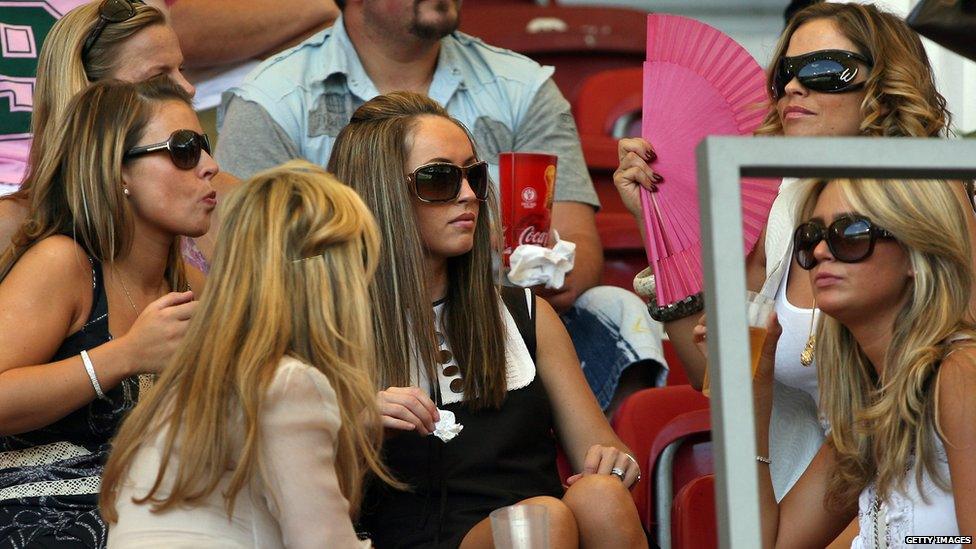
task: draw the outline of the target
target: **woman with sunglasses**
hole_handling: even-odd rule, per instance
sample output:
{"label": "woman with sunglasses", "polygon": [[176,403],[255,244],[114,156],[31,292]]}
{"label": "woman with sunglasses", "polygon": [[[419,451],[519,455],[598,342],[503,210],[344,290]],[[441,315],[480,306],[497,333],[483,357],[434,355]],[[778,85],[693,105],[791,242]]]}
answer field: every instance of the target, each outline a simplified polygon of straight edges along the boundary
{"label": "woman with sunglasses", "polygon": [[[976,531],[976,373],[976,327],[968,318],[973,282],[969,229],[971,209],[958,201],[957,185],[943,181],[865,180],[811,181],[800,184],[797,197],[799,225],[793,235],[793,257],[809,280],[824,319],[817,331],[816,349],[821,389],[820,406],[830,427],[825,443],[792,489],[777,506],[767,465],[759,462],[764,547],[824,547],[856,516],[860,522],[852,548],[899,547],[913,536],[960,536]],[[754,383],[757,426],[769,425],[777,337],[769,337]],[[761,456],[770,449],[768,430],[758,428],[756,445]]]}
{"label": "woman with sunglasses", "polygon": [[[183,56],[176,34],[165,18],[163,1],[142,2],[137,0],[96,0],[78,5],[55,23],[44,39],[39,55],[30,124],[30,134],[33,138],[26,163],[18,162],[10,183],[22,182],[17,192],[0,198],[0,250],[12,241],[28,213],[34,193],[42,195],[49,191],[41,185],[57,184],[58,180],[40,182],[33,168],[63,124],[68,104],[73,97],[91,83],[109,79],[137,82],[161,75],[169,77],[192,96],[195,90],[182,74]],[[205,260],[212,248],[213,234],[200,239],[187,239],[185,252],[192,265],[205,271]],[[215,188],[221,194],[236,183],[236,179],[221,172],[215,181]]]}
{"label": "woman with sunglasses", "polygon": [[379,261],[380,243],[375,221],[357,194],[321,169],[303,161],[298,161],[258,174],[230,196],[212,271],[213,287],[205,293],[182,346],[148,398],[140,402],[121,427],[103,477],[101,506],[110,527],[109,546],[129,549],[139,547],[326,547],[340,549],[372,546],[357,539],[350,516],[357,514],[366,471],[392,483],[379,458],[381,431],[375,404],[373,339],[368,288]]}
{"label": "woman with sunglasses", "polygon": [[0,340],[4,350],[0,363],[0,546],[4,549],[34,547],[104,547],[107,532],[96,507],[102,467],[118,424],[177,349],[195,306],[191,290],[203,284],[199,273],[185,269],[180,253],[180,236],[200,236],[208,231],[216,197],[210,183],[217,171],[187,94],[163,75],[139,85],[110,81],[94,84],[69,103],[60,128],[31,169],[44,194],[34,194],[32,211],[16,241],[0,258]]}
{"label": "woman with sunglasses", "polygon": [[[900,18],[868,4],[823,3],[813,4],[794,15],[780,38],[769,69],[770,109],[756,135],[817,136],[942,136],[947,130],[950,116],[934,83],[929,63],[919,38]],[[801,269],[790,261],[790,236],[794,223],[795,180],[784,180],[760,241],[747,258],[747,287],[774,298],[784,333],[777,351],[776,400],[771,431],[771,466],[777,497],[783,497],[822,444],[824,433],[817,416],[818,386],[812,351],[816,310],[812,289]],[[651,145],[641,139],[626,139],[619,141],[620,166],[613,178],[628,209],[640,220],[639,187],[651,189],[661,181],[650,166],[655,156]],[[651,307],[652,316],[662,320],[693,384],[699,388],[707,364],[690,337],[703,303],[700,296],[695,297],[696,307]],[[634,281],[639,293],[653,296],[647,270]]]}
{"label": "woman with sunglasses", "polygon": [[[628,489],[639,479],[639,468],[607,423],[579,368],[569,337],[552,308],[523,289],[499,289],[493,275],[493,245],[498,243],[494,188],[466,130],[433,100],[415,93],[402,92],[379,96],[361,106],[338,136],[328,168],[358,191],[378,219],[385,256],[372,287],[381,388],[376,398],[386,435],[384,458],[395,477],[408,485],[409,490],[373,485],[367,493],[360,525],[378,547],[492,547],[489,512],[505,506],[527,502],[548,507],[550,539],[553,547],[646,547],[646,542]],[[560,441],[576,472],[565,491],[556,472],[556,439]]]}

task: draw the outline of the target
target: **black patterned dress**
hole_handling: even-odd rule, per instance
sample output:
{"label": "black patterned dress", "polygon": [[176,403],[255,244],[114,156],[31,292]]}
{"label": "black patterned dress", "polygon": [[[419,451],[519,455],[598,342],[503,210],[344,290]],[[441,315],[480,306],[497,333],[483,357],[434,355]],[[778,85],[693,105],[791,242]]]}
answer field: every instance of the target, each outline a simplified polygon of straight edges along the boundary
{"label": "black patterned dress", "polygon": [[[43,548],[100,548],[106,545],[107,529],[98,513],[97,504],[101,473],[110,448],[109,442],[126,413],[135,406],[140,392],[140,380],[146,388],[151,376],[130,377],[106,393],[107,400],[96,399],[86,406],[43,428],[13,436],[0,436],[0,549]],[[83,350],[90,350],[112,339],[108,326],[108,307],[100,262],[92,261],[93,307],[83,328],[66,339],[52,358],[52,362],[78,355]]]}

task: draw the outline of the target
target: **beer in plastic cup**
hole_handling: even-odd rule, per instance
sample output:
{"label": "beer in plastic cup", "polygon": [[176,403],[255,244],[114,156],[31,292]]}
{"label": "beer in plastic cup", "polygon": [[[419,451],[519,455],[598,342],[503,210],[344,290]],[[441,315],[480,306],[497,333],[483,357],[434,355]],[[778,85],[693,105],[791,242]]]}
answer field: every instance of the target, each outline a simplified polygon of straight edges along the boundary
{"label": "beer in plastic cup", "polygon": [[[751,291],[747,291],[747,314],[752,376],[754,377],[757,370],[767,332],[768,323],[772,313],[775,309],[775,301],[767,296]],[[702,392],[706,397],[710,396],[710,384],[708,367],[706,365],[702,387]]]}
{"label": "beer in plastic cup", "polygon": [[547,507],[540,505],[527,504],[510,506],[500,508],[490,513],[493,542],[496,549],[549,549],[549,535],[548,512]]}

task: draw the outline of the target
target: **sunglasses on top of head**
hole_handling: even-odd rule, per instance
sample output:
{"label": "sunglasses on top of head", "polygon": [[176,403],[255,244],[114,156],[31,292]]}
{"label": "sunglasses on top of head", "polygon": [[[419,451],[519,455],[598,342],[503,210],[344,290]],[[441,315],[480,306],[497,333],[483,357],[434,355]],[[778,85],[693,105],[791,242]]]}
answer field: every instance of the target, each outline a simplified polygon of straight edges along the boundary
{"label": "sunglasses on top of head", "polygon": [[871,69],[873,63],[869,58],[854,52],[839,50],[820,50],[797,56],[781,58],[776,68],[772,90],[773,99],[779,99],[785,95],[785,87],[795,77],[805,88],[824,93],[842,93],[856,90],[864,87],[864,82],[854,82],[860,70],[859,62]]}
{"label": "sunglasses on top of head", "polygon": [[477,200],[484,202],[487,198],[489,181],[488,164],[484,161],[479,161],[465,167],[461,167],[447,162],[436,162],[425,164],[417,168],[407,176],[408,180],[413,186],[414,193],[422,202],[433,203],[448,202],[456,200],[460,194],[463,179],[467,180]]}
{"label": "sunglasses on top of head", "polygon": [[202,151],[212,154],[209,139],[206,134],[200,134],[188,129],[181,129],[173,132],[167,141],[148,145],[134,147],[125,153],[123,161],[129,160],[135,157],[165,150],[169,153],[172,162],[178,168],[186,170],[195,168],[199,163]]}
{"label": "sunglasses on top of head", "polygon": [[99,7],[99,18],[87,37],[82,47],[81,56],[82,62],[86,59],[88,54],[108,24],[113,23],[120,23],[133,18],[136,14],[135,3],[144,4],[143,0],[103,0]]}
{"label": "sunglasses on top of head", "polygon": [[894,237],[890,232],[875,225],[867,217],[851,215],[838,218],[828,226],[818,221],[810,221],[800,224],[794,232],[793,243],[793,254],[800,267],[808,271],[818,264],[814,251],[821,241],[825,240],[833,258],[844,263],[856,263],[864,260],[872,254],[877,239],[893,239]]}

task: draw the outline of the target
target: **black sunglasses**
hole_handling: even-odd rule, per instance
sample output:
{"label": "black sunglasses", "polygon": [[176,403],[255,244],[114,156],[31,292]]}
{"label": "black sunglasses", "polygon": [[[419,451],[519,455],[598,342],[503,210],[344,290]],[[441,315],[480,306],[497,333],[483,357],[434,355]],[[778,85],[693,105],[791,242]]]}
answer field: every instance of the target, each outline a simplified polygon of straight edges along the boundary
{"label": "black sunglasses", "polygon": [[201,150],[211,154],[211,147],[208,136],[188,129],[181,129],[173,132],[167,141],[159,143],[134,147],[126,152],[122,160],[126,161],[135,157],[164,150],[168,151],[173,164],[177,167],[185,170],[194,168],[198,165],[201,155]]}
{"label": "black sunglasses", "polygon": [[872,254],[877,238],[890,239],[894,238],[890,232],[875,225],[867,218],[859,216],[845,216],[837,219],[826,227],[818,221],[811,221],[800,224],[794,232],[793,243],[793,254],[800,267],[806,270],[812,269],[818,262],[813,252],[820,242],[825,240],[834,259],[847,263],[861,262]]}
{"label": "black sunglasses", "polygon": [[101,34],[109,23],[120,23],[132,18],[136,15],[136,9],[134,3],[144,4],[143,0],[103,0],[99,7],[99,19],[90,32],[83,45],[81,56],[83,62]]}
{"label": "black sunglasses", "polygon": [[454,201],[459,196],[463,179],[467,180],[478,201],[486,201],[489,183],[488,164],[484,161],[479,161],[465,167],[461,167],[447,162],[435,162],[420,166],[407,176],[414,188],[415,195],[423,202],[433,203]]}
{"label": "black sunglasses", "polygon": [[783,57],[776,67],[772,92],[773,100],[780,99],[785,93],[785,87],[795,77],[807,89],[825,93],[840,93],[852,91],[862,88],[865,82],[854,82],[860,70],[859,62],[870,68],[874,66],[872,61],[866,57],[857,53],[841,50],[821,50],[794,57]]}

